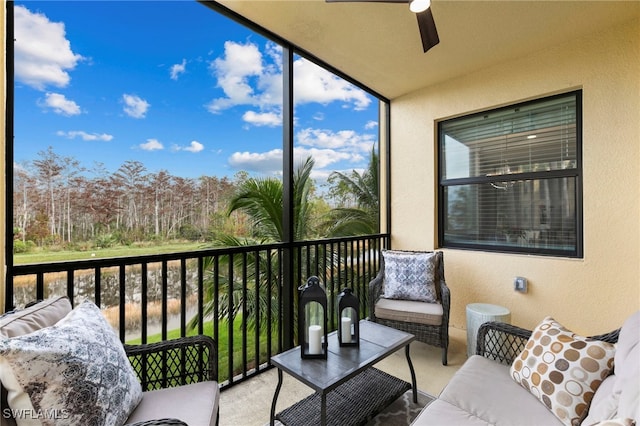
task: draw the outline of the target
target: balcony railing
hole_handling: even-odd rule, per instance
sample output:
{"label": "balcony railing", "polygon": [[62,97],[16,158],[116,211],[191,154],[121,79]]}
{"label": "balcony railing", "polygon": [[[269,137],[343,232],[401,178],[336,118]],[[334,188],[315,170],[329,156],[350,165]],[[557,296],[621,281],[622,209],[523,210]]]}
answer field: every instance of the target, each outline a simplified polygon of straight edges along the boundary
{"label": "balcony railing", "polygon": [[12,280],[6,291],[7,308],[24,306],[28,302],[59,295],[67,295],[74,305],[88,299],[99,305],[123,342],[148,342],[195,334],[209,334],[218,342],[218,379],[223,389],[262,372],[270,367],[270,357],[295,345],[297,289],[310,276],[317,275],[325,286],[328,297],[329,329],[336,328],[336,297],[344,287],[350,287],[359,298],[361,312],[367,315],[366,290],[368,283],[378,271],[381,249],[388,246],[387,233],[357,237],[213,249],[156,255],[98,259],[40,264],[16,265],[11,270]]}

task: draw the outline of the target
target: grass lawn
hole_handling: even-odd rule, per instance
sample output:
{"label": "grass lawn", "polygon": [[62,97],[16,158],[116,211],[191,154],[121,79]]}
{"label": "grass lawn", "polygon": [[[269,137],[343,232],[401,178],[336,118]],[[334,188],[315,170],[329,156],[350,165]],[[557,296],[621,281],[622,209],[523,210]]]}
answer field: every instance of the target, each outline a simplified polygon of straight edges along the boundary
{"label": "grass lawn", "polygon": [[[229,345],[228,320],[220,320],[219,325],[218,348],[218,381],[223,382],[229,378]],[[242,342],[242,318],[237,317],[234,322],[233,345],[233,375],[242,374],[243,365]],[[256,337],[254,331],[247,329],[247,360],[250,365],[248,369],[253,368],[253,361],[255,361],[255,349]],[[262,331],[260,335],[260,355],[259,362],[263,363],[267,361],[266,342],[266,331]],[[204,325],[203,335],[213,336],[213,321],[207,321]],[[179,329],[167,331],[167,340],[181,337]],[[161,341],[161,333],[148,336],[147,342],[152,343]],[[141,339],[135,339],[125,342],[128,344],[141,344]],[[277,348],[277,337],[273,336],[272,348]],[[198,334],[196,330],[187,333],[187,335],[194,335]]]}
{"label": "grass lawn", "polygon": [[184,242],[174,242],[170,243],[147,243],[138,245],[122,246],[89,250],[59,250],[59,251],[36,249],[27,253],[20,253],[14,254],[14,264],[41,263],[47,263],[59,261],[81,260],[99,258],[135,256],[149,255],[166,253],[198,250],[203,248],[204,243]]}

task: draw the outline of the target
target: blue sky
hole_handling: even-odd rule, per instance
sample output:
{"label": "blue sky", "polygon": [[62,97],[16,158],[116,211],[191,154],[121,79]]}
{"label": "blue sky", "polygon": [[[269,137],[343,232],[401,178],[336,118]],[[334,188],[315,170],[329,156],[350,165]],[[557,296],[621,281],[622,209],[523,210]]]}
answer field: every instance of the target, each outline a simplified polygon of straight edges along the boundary
{"label": "blue sky", "polygon": [[[180,177],[231,176],[242,169],[260,175],[278,174],[282,165],[281,86],[281,49],[274,43],[194,1],[133,1],[111,2],[87,1],[15,2],[15,162],[20,165],[38,158],[37,153],[51,146],[58,155],[76,158],[86,168],[99,161],[111,173],[128,160],[142,162],[150,173],[166,170]],[[366,167],[371,149],[378,139],[378,104],[375,98],[305,59],[297,58],[294,65],[295,111],[295,152],[297,157],[313,156],[316,162],[314,177],[321,180],[334,170],[347,171]]]}

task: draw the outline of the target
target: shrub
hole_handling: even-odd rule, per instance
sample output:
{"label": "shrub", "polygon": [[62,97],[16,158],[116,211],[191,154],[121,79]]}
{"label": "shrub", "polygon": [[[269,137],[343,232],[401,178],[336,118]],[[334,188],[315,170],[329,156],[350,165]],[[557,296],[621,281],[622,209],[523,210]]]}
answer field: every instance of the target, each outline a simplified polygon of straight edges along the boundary
{"label": "shrub", "polygon": [[33,241],[29,240],[25,242],[21,240],[14,240],[13,243],[13,252],[14,254],[19,253],[27,253],[31,251],[36,245]]}
{"label": "shrub", "polygon": [[179,237],[191,241],[199,241],[202,237],[201,231],[191,224],[185,224],[179,227]]}
{"label": "shrub", "polygon": [[96,237],[95,242],[96,247],[107,248],[111,247],[115,245],[117,241],[115,237],[111,234],[110,233],[108,234],[103,234]]}

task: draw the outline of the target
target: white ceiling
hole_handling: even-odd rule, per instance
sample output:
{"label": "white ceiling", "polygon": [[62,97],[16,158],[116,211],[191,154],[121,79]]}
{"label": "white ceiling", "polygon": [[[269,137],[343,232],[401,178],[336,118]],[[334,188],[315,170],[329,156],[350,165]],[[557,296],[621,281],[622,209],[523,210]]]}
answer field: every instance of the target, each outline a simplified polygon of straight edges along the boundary
{"label": "white ceiling", "polygon": [[484,1],[432,0],[432,10],[440,40],[440,44],[423,54],[416,17],[405,4],[375,3],[327,3],[323,0],[219,0],[223,5],[312,54],[390,99],[430,85],[538,51],[574,38],[585,36],[640,17],[640,0],[624,1]]}

